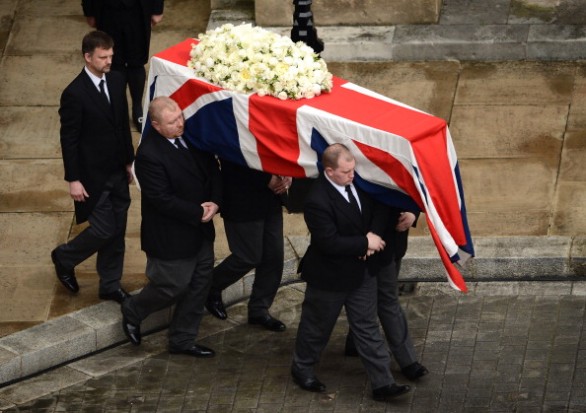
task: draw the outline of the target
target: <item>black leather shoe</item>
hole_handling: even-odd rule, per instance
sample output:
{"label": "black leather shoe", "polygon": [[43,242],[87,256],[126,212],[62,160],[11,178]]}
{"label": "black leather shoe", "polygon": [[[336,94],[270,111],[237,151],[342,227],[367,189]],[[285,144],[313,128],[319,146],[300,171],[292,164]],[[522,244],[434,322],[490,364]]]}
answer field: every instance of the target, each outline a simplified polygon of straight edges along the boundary
{"label": "black leather shoe", "polygon": [[194,344],[192,347],[185,349],[177,349],[169,346],[169,353],[174,354],[182,354],[200,358],[209,358],[215,356],[215,352],[211,349],[201,345]]}
{"label": "black leather shoe", "polygon": [[404,394],[410,391],[410,385],[398,385],[394,382],[393,384],[381,387],[373,390],[373,399],[376,401],[387,401],[394,398]]}
{"label": "black leather shoe", "polygon": [[135,325],[131,323],[123,316],[122,323],[122,327],[125,334],[132,344],[138,346],[141,342],[141,338],[140,325]]}
{"label": "black leather shoe", "polygon": [[259,325],[271,331],[278,332],[282,332],[286,330],[285,324],[269,315],[270,314],[265,314],[267,315],[256,317],[248,317],[248,323],[252,325]]}
{"label": "black leather shoe", "polygon": [[205,306],[208,312],[217,318],[224,320],[227,318],[227,313],[224,305],[222,301],[221,293],[219,294],[210,293],[206,301]]}
{"label": "black leather shoe", "polygon": [[303,377],[299,375],[292,370],[291,372],[293,380],[296,384],[304,390],[314,392],[324,392],[326,388],[325,384],[319,381],[316,376],[310,377]]}
{"label": "black leather shoe", "polygon": [[71,292],[76,293],[80,290],[77,282],[73,268],[69,269],[65,268],[57,258],[56,255],[56,250],[51,251],[51,258],[54,265],[56,274],[59,280],[64,287]]}
{"label": "black leather shoe", "polygon": [[112,300],[117,302],[121,304],[128,298],[131,297],[129,296],[131,295],[121,288],[119,288],[119,289],[113,292],[107,293],[101,293],[99,294],[99,298],[103,300]]}
{"label": "black leather shoe", "polygon": [[402,374],[408,379],[414,381],[428,374],[429,372],[427,368],[422,365],[418,362],[415,362],[401,369]]}

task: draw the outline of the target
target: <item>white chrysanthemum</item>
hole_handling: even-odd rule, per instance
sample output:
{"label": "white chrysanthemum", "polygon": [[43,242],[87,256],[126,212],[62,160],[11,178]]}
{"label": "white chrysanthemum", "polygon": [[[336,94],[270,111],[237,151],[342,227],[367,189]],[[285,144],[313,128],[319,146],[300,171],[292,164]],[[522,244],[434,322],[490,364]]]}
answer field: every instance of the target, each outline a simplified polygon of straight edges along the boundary
{"label": "white chrysanthemum", "polygon": [[325,62],[315,54],[311,48],[302,42],[294,43],[288,38],[249,24],[238,25],[226,24],[199,36],[199,44],[193,45],[188,63],[188,67],[195,71],[196,76],[202,77],[227,89],[248,93],[255,92],[260,96],[271,95],[283,100],[290,98],[294,99],[309,98],[320,95],[324,91],[330,91],[333,85],[332,76],[327,70]]}

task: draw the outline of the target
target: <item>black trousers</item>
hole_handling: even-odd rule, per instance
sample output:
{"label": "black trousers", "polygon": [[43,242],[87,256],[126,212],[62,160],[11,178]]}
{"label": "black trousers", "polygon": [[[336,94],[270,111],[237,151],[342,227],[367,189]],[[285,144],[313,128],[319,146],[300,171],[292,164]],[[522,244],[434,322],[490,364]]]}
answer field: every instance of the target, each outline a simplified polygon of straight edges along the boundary
{"label": "black trousers", "polygon": [[99,294],[115,292],[119,288],[123,270],[125,247],[125,234],[127,222],[127,213],[131,202],[126,171],[121,171],[110,178],[95,207],[88,218],[89,226],[73,239],[57,248],[56,253],[58,259],[66,268],[73,268],[97,252],[96,270],[100,278],[99,287]]}
{"label": "black trousers", "polygon": [[147,256],[146,274],[150,282],[139,293],[126,300],[122,307],[123,315],[133,324],[140,324],[149,314],[172,305],[176,304],[169,330],[169,345],[175,349],[186,349],[192,346],[199,330],[199,326],[204,312],[204,304],[207,297],[211,282],[214,260],[213,243],[205,240],[195,257],[176,260],[164,260]]}
{"label": "black trousers", "polygon": [[248,222],[235,222],[224,219],[224,225],[227,239],[231,253],[227,258],[214,268],[211,294],[217,294],[243,277],[251,270],[255,268],[255,277],[248,305],[248,317],[257,317],[265,315],[272,304],[281,282],[284,263],[283,220],[282,211],[278,210],[268,215],[264,220]]}

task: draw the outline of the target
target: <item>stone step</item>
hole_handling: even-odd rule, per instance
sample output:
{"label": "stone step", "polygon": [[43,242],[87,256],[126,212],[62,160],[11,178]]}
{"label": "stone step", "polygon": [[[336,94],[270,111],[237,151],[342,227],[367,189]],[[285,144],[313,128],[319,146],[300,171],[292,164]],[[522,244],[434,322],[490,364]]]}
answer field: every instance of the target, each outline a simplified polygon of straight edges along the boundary
{"label": "stone step", "polygon": [[[329,26],[317,27],[318,36],[324,41],[325,48],[321,55],[327,61],[420,61],[443,60],[478,61],[501,61],[532,60],[555,61],[581,60],[586,58],[586,25],[502,24],[481,25],[477,24],[427,24],[422,25],[368,26]],[[249,2],[236,2],[229,7],[212,10],[207,30],[226,24],[254,23],[254,9]],[[291,27],[275,26],[265,26],[265,28],[285,36],[290,36]]]}

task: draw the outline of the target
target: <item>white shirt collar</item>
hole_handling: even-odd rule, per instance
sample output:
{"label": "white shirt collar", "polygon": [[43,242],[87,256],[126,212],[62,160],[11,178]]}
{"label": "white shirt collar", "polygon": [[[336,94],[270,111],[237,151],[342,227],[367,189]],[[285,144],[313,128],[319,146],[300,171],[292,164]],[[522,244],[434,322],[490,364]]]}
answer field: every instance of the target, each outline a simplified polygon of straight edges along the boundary
{"label": "white shirt collar", "polygon": [[104,75],[100,78],[93,74],[87,67],[88,66],[84,66],[84,69],[98,90],[99,90],[99,85],[101,80],[104,80],[105,84],[106,82],[106,76]]}

